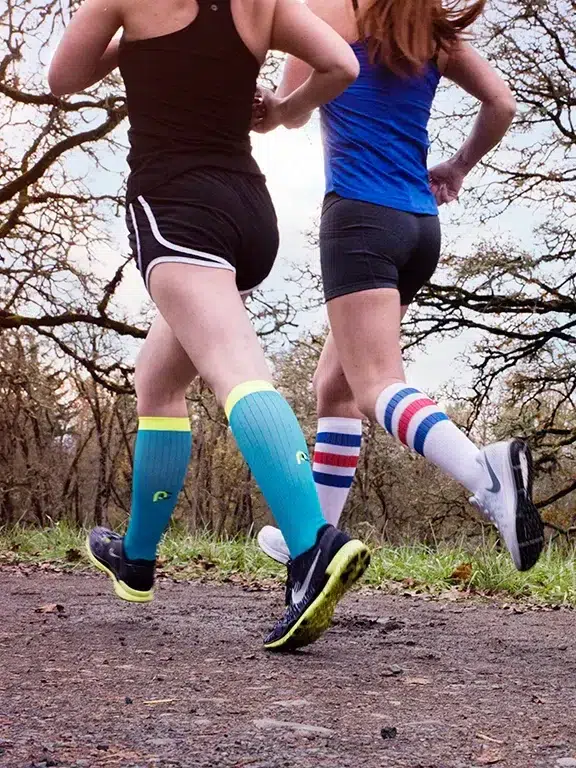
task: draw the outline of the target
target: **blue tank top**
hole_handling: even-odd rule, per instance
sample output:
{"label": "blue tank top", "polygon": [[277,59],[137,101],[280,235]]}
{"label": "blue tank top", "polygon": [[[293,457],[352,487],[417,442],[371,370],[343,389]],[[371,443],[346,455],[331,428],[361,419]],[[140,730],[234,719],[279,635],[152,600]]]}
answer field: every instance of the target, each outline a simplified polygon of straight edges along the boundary
{"label": "blue tank top", "polygon": [[339,97],[321,108],[321,119],[327,193],[334,192],[345,198],[365,201],[412,213],[436,215],[439,211],[429,185],[427,166],[429,140],[427,128],[432,104],[441,75],[436,65],[431,62],[423,74],[412,77],[400,77],[380,64],[371,64],[366,46],[355,42],[352,47],[360,63],[360,72],[356,81]]}

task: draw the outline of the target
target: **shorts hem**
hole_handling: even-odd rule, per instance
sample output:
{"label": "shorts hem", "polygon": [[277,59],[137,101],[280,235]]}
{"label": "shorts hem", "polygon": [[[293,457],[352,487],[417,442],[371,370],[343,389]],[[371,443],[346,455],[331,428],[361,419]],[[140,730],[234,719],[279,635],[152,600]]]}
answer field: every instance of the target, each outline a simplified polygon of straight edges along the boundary
{"label": "shorts hem", "polygon": [[150,293],[149,282],[151,273],[154,267],[162,263],[179,263],[218,269],[226,269],[235,273],[236,271],[235,267],[228,263],[221,263],[213,261],[207,261],[214,256],[205,253],[206,261],[199,259],[195,259],[191,257],[168,256],[158,257],[150,261],[143,276],[146,288]]}
{"label": "shorts hem", "polygon": [[392,281],[375,281],[374,280],[364,283],[358,283],[328,290],[324,290],[325,301],[327,302],[338,297],[355,293],[386,288],[389,289],[399,290],[397,284]]}

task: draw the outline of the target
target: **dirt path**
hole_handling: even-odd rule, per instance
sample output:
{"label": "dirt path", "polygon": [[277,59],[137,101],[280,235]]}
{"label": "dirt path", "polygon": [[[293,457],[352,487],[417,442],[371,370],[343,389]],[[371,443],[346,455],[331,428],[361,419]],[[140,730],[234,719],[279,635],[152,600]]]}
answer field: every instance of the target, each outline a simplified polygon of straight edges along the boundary
{"label": "dirt path", "polygon": [[[161,583],[156,603],[134,607],[113,599],[106,580],[97,576],[34,573],[28,576],[5,570],[0,572],[3,611],[0,627],[0,766],[15,768],[152,768],[465,768],[487,765],[515,768],[570,765],[568,758],[576,758],[576,613],[567,611],[516,611],[496,606],[426,601],[420,598],[386,596],[368,591],[354,593],[345,600],[333,630],[308,651],[290,656],[273,656],[261,651],[261,639],[280,609],[281,592],[250,592],[233,586]],[[64,612],[36,613],[39,606],[59,603]],[[397,737],[384,740],[381,729],[397,728]]]}

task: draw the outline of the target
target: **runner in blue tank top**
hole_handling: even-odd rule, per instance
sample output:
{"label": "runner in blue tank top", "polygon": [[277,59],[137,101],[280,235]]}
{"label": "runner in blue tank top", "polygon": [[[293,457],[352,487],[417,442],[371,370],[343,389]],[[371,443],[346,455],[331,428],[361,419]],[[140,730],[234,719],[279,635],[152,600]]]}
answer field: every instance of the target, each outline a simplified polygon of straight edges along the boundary
{"label": "runner in blue tank top", "polygon": [[[427,395],[405,382],[399,339],[401,319],[416,294],[435,272],[440,252],[440,229],[436,205],[455,201],[467,172],[504,137],[516,109],[509,87],[463,38],[463,33],[482,12],[485,0],[479,0],[460,9],[443,7],[440,0],[357,0],[309,0],[309,6],[351,44],[360,64],[359,78],[343,93],[320,109],[325,160],[326,188],[320,231],[322,275],[331,330],[315,377],[319,422],[313,469],[324,514],[333,524],[338,520],[352,482],[360,448],[363,416],[377,422],[405,445],[419,453],[466,487],[478,509],[497,526],[519,570],[533,567],[543,547],[543,526],[532,498],[531,454],[527,445],[516,439],[477,448]],[[443,74],[481,102],[481,108],[469,138],[453,158],[428,172],[428,123],[435,92]],[[267,94],[265,101],[272,106],[287,97],[309,74],[309,66],[289,57],[280,89],[274,96]],[[280,561],[287,561],[287,552],[279,531],[267,526],[258,537],[263,550]]]}

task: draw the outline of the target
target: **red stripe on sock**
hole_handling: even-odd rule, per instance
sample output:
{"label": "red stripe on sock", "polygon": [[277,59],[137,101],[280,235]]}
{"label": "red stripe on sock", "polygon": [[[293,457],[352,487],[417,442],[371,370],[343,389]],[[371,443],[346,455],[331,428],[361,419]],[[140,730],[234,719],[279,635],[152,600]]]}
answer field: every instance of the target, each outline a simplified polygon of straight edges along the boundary
{"label": "red stripe on sock", "polygon": [[338,467],[349,467],[356,468],[359,459],[359,455],[343,455],[321,452],[315,451],[313,458],[314,463]]}
{"label": "red stripe on sock", "polygon": [[410,422],[414,415],[423,408],[431,406],[438,406],[435,402],[428,398],[423,398],[413,402],[405,408],[401,416],[398,425],[398,438],[403,444],[407,445],[406,437]]}

